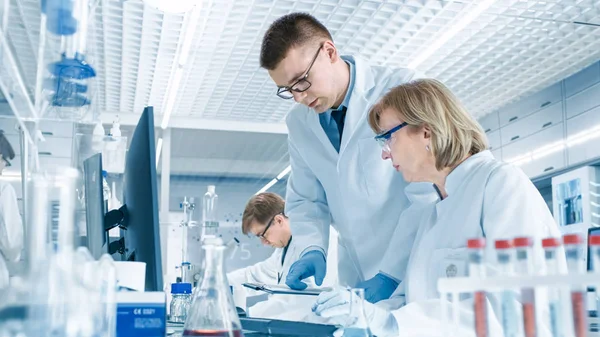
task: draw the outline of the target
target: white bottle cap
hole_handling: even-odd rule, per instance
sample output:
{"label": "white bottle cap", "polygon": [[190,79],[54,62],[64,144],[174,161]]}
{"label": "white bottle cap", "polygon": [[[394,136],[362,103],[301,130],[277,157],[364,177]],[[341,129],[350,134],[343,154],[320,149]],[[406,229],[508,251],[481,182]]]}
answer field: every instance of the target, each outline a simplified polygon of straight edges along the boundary
{"label": "white bottle cap", "polygon": [[121,133],[119,120],[117,116],[117,121],[116,119],[113,123],[113,125],[110,131],[112,136],[115,137],[121,137]]}
{"label": "white bottle cap", "polygon": [[215,185],[209,185],[208,188],[208,192],[213,193],[215,193]]}

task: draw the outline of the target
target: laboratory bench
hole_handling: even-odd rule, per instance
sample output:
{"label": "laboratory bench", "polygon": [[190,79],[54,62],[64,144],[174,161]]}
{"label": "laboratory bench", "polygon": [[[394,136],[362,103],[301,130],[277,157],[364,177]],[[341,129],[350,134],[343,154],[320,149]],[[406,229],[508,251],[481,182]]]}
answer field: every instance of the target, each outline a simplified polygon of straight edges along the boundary
{"label": "laboratory bench", "polygon": [[[265,336],[275,337],[294,336],[302,337],[300,336],[327,337],[332,336],[337,329],[337,327],[330,325],[307,323],[303,322],[276,320],[271,319],[244,317],[240,317],[240,322],[242,326],[244,336],[262,337]],[[183,324],[167,323],[167,336],[172,337],[181,337],[183,332]]]}

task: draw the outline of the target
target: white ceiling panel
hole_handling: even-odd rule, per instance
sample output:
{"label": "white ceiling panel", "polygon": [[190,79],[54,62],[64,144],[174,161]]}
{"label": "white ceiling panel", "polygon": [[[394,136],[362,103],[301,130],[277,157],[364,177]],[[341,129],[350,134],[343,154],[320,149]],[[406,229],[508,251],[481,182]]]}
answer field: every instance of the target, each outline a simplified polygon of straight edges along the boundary
{"label": "white ceiling panel", "polygon": [[[406,66],[455,23],[463,19],[480,1],[401,0],[396,1],[322,0],[252,0],[205,0],[193,35],[191,51],[175,101],[173,117],[277,123],[282,123],[293,102],[282,100],[275,96],[275,87],[264,70],[259,68],[258,61],[262,36],[271,22],[282,15],[295,11],[311,12],[330,29],[341,52],[358,55],[375,64]],[[420,71],[443,81],[452,88],[476,116],[481,116],[508,103],[542,88],[583,68],[600,57],[600,2],[596,0],[549,0],[545,1],[497,0],[494,4],[418,66]],[[141,0],[100,0],[93,16],[89,39],[89,59],[98,72],[95,103],[100,111],[112,113],[140,113],[145,105],[154,105],[158,114],[162,112],[167,91],[183,36],[182,32],[189,14],[166,14],[145,6]],[[35,0],[13,0],[10,14],[13,18],[9,31],[9,38],[18,55],[28,87],[33,93],[39,30],[39,2]]]}
{"label": "white ceiling panel", "polygon": [[[259,55],[262,36],[270,24],[281,15],[296,11],[305,11],[314,15],[329,28],[341,53],[359,55],[374,64],[405,66],[411,63],[456,23],[464,19],[481,1],[406,0],[372,1],[345,0],[204,0],[193,36],[191,48],[174,104],[171,125],[187,129],[173,131],[172,166],[173,174],[273,177],[287,166],[286,137],[279,128],[294,102],[276,97],[276,89],[265,70],[259,67]],[[477,117],[550,85],[582,69],[600,58],[600,0],[498,0],[419,65],[419,70],[446,83]],[[184,35],[184,29],[190,20],[190,13],[174,14],[163,13],[144,5],[143,0],[98,0],[90,22],[86,59],[96,68],[93,100],[94,108],[105,113],[103,120],[111,122],[116,114],[133,123],[146,105],[154,105],[159,125]],[[40,31],[40,0],[12,0],[9,14],[8,37],[29,93],[34,96]],[[46,58],[59,58],[60,40],[48,38]],[[260,122],[272,125],[264,134],[256,132]],[[225,130],[186,130],[197,128],[221,129]],[[232,130],[243,130],[255,132],[236,132]]]}

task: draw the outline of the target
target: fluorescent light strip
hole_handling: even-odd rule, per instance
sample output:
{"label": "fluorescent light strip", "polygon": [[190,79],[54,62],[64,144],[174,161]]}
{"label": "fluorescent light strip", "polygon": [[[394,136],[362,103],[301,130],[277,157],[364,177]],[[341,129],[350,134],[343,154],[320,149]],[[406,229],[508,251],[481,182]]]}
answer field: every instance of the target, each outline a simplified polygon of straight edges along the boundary
{"label": "fluorescent light strip", "polygon": [[277,177],[272,180],[268,183],[262,188],[257,192],[254,195],[259,194],[264,192],[270,188],[276,183],[286,176],[286,175],[290,173],[291,169],[291,166],[287,166]]}
{"label": "fluorescent light strip", "polygon": [[270,188],[279,181],[275,178],[274,178],[256,193],[257,194],[263,193],[264,192]]}
{"label": "fluorescent light strip", "polygon": [[584,143],[595,138],[600,137],[600,124],[587,130],[585,130],[572,136],[568,137],[566,141],[562,140],[543,146],[519,156],[506,160],[506,162],[519,166],[523,165],[530,162],[547,156],[565,149],[566,147],[570,147]]}
{"label": "fluorescent light strip", "polygon": [[160,160],[160,159],[162,148],[163,143],[163,139],[161,138],[159,138],[157,142],[156,149],[156,164],[157,168]]}
{"label": "fluorescent light strip", "polygon": [[409,63],[408,68],[416,69],[420,65],[447,42],[468,25],[482,13],[498,0],[484,0],[478,4],[475,8],[463,17],[457,18],[457,22],[453,26],[446,30],[442,36],[429,45],[425,51],[419,55]]}
{"label": "fluorescent light strip", "polygon": [[161,125],[161,129],[166,129],[168,125],[179,89],[184,67],[187,62],[189,55],[193,38],[195,34],[202,6],[202,1],[199,1],[198,5],[193,8],[186,26],[183,31],[184,35],[183,41],[178,56],[177,67],[168,91],[165,106],[163,112],[163,119]]}
{"label": "fluorescent light strip", "polygon": [[291,166],[287,166],[277,177],[277,178],[275,179],[280,180],[288,174],[291,170]]}

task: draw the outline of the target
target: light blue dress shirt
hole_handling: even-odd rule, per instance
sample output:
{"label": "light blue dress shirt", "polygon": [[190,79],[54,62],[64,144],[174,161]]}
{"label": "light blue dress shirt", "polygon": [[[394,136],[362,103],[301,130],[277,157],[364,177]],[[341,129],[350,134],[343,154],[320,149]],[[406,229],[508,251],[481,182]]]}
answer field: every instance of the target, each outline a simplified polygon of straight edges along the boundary
{"label": "light blue dress shirt", "polygon": [[344,59],[345,62],[349,65],[350,69],[350,80],[347,92],[343,101],[341,105],[336,109],[330,109],[325,112],[320,114],[319,117],[320,123],[327,136],[338,153],[341,142],[340,138],[337,124],[332,117],[332,111],[340,110],[344,107],[348,108],[348,106],[353,88],[354,87],[355,75],[354,63],[350,60]]}

